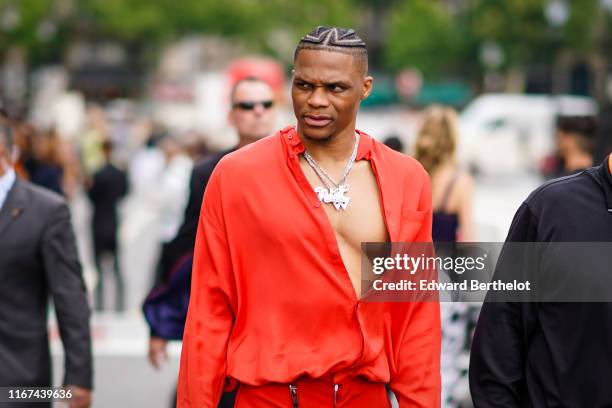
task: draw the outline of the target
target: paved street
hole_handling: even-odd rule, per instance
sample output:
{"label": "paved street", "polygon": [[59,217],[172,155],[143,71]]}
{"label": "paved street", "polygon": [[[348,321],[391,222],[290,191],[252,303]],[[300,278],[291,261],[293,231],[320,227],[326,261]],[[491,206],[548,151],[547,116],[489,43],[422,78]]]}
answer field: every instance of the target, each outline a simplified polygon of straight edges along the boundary
{"label": "paved street", "polygon": [[[175,389],[179,363],[180,345],[176,342],[169,347],[169,359],[166,365],[157,371],[149,364],[146,356],[147,352],[148,330],[140,314],[132,313],[121,316],[114,314],[96,315],[92,321],[94,356],[94,385],[95,391],[93,408],[125,408],[129,407],[170,408]],[[59,386],[63,371],[63,357],[61,344],[57,335],[57,330],[53,324],[51,330],[55,382]]]}

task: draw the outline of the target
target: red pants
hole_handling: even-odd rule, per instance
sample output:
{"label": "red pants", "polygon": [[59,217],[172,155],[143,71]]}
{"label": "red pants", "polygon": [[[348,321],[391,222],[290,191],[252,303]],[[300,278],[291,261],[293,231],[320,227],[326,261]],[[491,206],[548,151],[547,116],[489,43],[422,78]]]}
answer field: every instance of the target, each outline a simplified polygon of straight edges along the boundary
{"label": "red pants", "polygon": [[[348,380],[340,384],[335,384],[331,381],[320,379],[301,379],[292,384],[297,387],[293,397],[297,396],[298,408],[390,408],[391,406],[384,383],[371,382],[357,378]],[[252,386],[240,383],[237,393],[235,407],[240,408],[293,408],[295,404],[288,384],[273,383],[260,386]]]}

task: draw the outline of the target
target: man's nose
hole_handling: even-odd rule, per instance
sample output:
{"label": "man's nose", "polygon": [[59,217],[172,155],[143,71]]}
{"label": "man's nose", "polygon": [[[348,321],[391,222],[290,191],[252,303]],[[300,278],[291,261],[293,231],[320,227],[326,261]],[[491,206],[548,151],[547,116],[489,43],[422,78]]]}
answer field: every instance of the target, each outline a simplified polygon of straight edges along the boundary
{"label": "man's nose", "polygon": [[262,115],[265,111],[266,109],[263,105],[262,103],[256,103],[253,110],[254,110],[254,113],[258,116]]}
{"label": "man's nose", "polygon": [[316,108],[325,107],[329,105],[329,101],[324,87],[315,87],[309,97],[307,102],[311,107]]}

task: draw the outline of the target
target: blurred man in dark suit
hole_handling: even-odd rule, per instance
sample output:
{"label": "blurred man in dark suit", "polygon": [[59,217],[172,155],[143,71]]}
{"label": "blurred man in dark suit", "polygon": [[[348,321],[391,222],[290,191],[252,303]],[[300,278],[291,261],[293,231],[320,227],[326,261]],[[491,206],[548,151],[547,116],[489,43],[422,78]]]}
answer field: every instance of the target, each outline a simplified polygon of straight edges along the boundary
{"label": "blurred man in dark suit", "polygon": [[[33,386],[46,387],[51,385],[51,363],[47,330],[48,298],[52,297],[65,353],[65,375],[63,384],[72,390],[71,408],[88,408],[91,404],[92,374],[92,361],[89,319],[90,314],[68,207],[63,198],[57,194],[17,179],[13,167],[18,154],[13,144],[12,124],[4,111],[0,111],[0,387]],[[19,403],[0,406],[22,408],[31,407],[42,408],[46,404],[36,403]]]}
{"label": "blurred man in dark suit", "polygon": [[115,280],[115,311],[124,311],[124,286],[119,261],[117,242],[118,219],[117,208],[119,201],[127,194],[127,178],[126,173],[115,166],[112,162],[112,153],[113,149],[112,142],[108,140],[102,143],[102,150],[105,162],[102,168],[94,174],[93,181],[88,191],[88,195],[93,205],[93,211],[92,226],[94,246],[94,257],[98,275],[98,280],[96,288],[96,310],[100,311],[104,309],[104,288],[103,257],[108,255],[112,262],[112,268]]}

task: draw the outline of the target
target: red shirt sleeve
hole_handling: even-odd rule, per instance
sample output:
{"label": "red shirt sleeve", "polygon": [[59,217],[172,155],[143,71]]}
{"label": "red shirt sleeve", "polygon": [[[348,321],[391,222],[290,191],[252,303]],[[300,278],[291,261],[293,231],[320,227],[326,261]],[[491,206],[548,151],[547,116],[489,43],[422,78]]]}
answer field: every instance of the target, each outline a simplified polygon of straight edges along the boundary
{"label": "red shirt sleeve", "polygon": [[[441,337],[440,309],[438,301],[414,302],[409,309],[410,316],[407,320],[397,355],[397,372],[391,380],[390,386],[397,398],[400,408],[414,407],[425,408],[434,408],[440,406],[441,383],[440,374],[440,359]],[[423,170],[424,179],[419,202],[419,211],[427,211],[420,230],[415,238],[414,242],[431,242],[432,209],[431,204],[431,188],[429,178]]]}
{"label": "red shirt sleeve", "polygon": [[216,408],[225,384],[227,363],[227,345],[234,318],[234,308],[236,295],[221,203],[221,192],[218,172],[214,172],[205,192],[196,239],[192,272],[191,295],[183,340],[178,387],[177,408]]}

